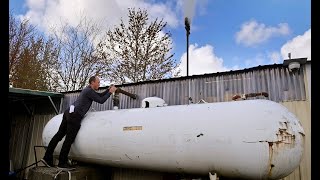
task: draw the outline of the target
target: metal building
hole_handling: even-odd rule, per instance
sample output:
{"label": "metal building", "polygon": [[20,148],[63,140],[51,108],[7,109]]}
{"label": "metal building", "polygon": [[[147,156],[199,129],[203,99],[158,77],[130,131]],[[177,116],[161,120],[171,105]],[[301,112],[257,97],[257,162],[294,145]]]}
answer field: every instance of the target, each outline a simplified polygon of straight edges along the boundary
{"label": "metal building", "polygon": [[[121,89],[138,95],[139,99],[133,99],[120,93],[120,109],[137,108],[141,108],[141,100],[147,97],[155,96],[164,99],[168,106],[192,103],[197,103],[203,100],[207,102],[219,102],[232,101],[232,97],[237,94],[241,94],[267,92],[269,96],[267,99],[280,103],[285,106],[298,117],[302,124],[305,131],[305,152],[300,166],[290,175],[283,179],[290,180],[307,180],[311,179],[311,81],[311,61],[306,61],[306,58],[285,60],[283,64],[276,64],[259,66],[241,70],[183,77],[119,85]],[[40,145],[42,129],[47,121],[53,117],[55,111],[48,105],[46,105],[47,111],[42,111],[41,115],[36,114],[33,120],[28,119],[26,115],[20,118],[20,125],[12,126],[10,150],[15,169],[34,162],[33,156],[30,150],[35,145]],[[113,179],[160,179],[163,174],[155,172],[150,173],[140,170],[113,168]],[[63,101],[60,107],[60,113],[72,103],[74,102],[79,95],[80,91],[64,93]],[[112,98],[109,98],[103,105],[93,102],[90,111],[101,111],[113,109]],[[24,137],[27,133],[29,137],[24,138],[24,146],[17,146],[13,139],[19,135],[20,131],[24,132]],[[299,68],[289,68],[291,62],[299,62]],[[20,161],[15,160],[13,154],[19,154]],[[37,158],[42,157],[44,152],[40,151]],[[16,122],[18,118],[14,117],[11,121]],[[101,88],[100,92],[107,88]],[[24,149],[29,149],[28,153]],[[257,98],[266,98],[264,97],[254,97]]]}
{"label": "metal building", "polygon": [[10,173],[14,173],[21,179],[27,177],[28,169],[22,170],[29,165],[35,162],[34,153],[36,148],[36,153],[43,155],[45,151],[44,148],[38,147],[34,147],[42,144],[42,131],[46,123],[55,115],[59,113],[62,101],[63,94],[59,93],[47,92],[16,88],[9,88],[8,98],[9,102],[9,119],[10,123],[9,136],[9,157]]}

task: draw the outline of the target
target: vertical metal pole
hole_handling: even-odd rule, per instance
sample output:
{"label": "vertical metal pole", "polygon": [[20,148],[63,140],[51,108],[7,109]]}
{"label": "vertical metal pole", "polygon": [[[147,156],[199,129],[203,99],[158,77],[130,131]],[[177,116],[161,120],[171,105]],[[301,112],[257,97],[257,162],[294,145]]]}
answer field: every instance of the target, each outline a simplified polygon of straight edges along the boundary
{"label": "vertical metal pole", "polygon": [[[189,32],[187,28],[186,34],[187,44],[187,48],[186,46],[187,50],[187,78],[189,75]],[[188,79],[188,104],[190,104],[190,79]]]}
{"label": "vertical metal pole", "polygon": [[[187,48],[186,46],[187,50],[187,78],[189,75],[189,43],[190,27],[190,23],[188,18],[186,16],[185,18],[185,26],[186,32],[187,44]],[[190,79],[188,79],[188,104],[190,104]]]}
{"label": "vertical metal pole", "polygon": [[186,32],[187,44],[187,48],[186,46],[187,50],[187,76],[189,76],[189,43],[190,27],[190,23],[188,17],[185,17],[185,26]]}
{"label": "vertical metal pole", "polygon": [[189,36],[190,32],[189,34],[188,29],[186,33],[187,41],[187,48],[186,46],[187,50],[187,78],[189,75],[189,47],[188,49],[189,45]]}

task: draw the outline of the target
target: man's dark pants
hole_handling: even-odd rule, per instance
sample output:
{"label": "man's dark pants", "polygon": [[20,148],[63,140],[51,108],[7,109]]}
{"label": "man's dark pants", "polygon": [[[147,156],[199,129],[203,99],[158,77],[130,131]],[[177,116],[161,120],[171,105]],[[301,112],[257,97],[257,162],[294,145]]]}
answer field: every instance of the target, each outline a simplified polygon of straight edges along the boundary
{"label": "man's dark pants", "polygon": [[82,116],[75,112],[71,113],[69,113],[69,108],[63,113],[63,118],[58,131],[53,137],[50,142],[48,146],[45,154],[44,159],[48,161],[52,161],[53,157],[53,154],[54,150],[59,142],[66,134],[66,137],[61,149],[59,157],[59,164],[66,164],[68,160],[68,156],[71,146],[74,141],[79,130],[80,129]]}

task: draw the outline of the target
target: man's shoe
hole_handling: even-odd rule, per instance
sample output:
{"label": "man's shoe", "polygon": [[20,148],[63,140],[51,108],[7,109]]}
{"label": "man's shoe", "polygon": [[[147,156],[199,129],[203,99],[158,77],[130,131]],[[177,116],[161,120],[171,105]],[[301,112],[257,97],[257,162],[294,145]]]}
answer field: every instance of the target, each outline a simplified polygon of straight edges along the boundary
{"label": "man's shoe", "polygon": [[43,157],[40,161],[46,166],[49,167],[53,167],[54,165],[53,166],[53,161],[47,160],[46,161]]}

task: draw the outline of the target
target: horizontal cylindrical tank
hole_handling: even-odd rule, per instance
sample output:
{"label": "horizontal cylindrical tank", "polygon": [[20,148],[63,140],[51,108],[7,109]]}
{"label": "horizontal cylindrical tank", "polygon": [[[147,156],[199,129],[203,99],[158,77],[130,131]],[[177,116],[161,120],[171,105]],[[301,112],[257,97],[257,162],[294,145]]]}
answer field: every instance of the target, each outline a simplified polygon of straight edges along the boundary
{"label": "horizontal cylindrical tank", "polygon": [[[304,144],[304,131],[298,119],[281,104],[269,100],[258,99],[252,100],[169,106],[146,108],[125,109],[89,112],[82,121],[80,129],[68,155],[75,160],[119,167],[129,167],[170,172],[189,173],[203,175],[213,172],[226,177],[238,177],[252,179],[278,179],[287,176],[299,166],[303,154]],[[43,143],[47,146],[50,140],[57,131],[62,119],[62,113],[51,119],[44,128],[43,135]],[[62,139],[55,150],[55,154],[59,154],[63,141]]]}

